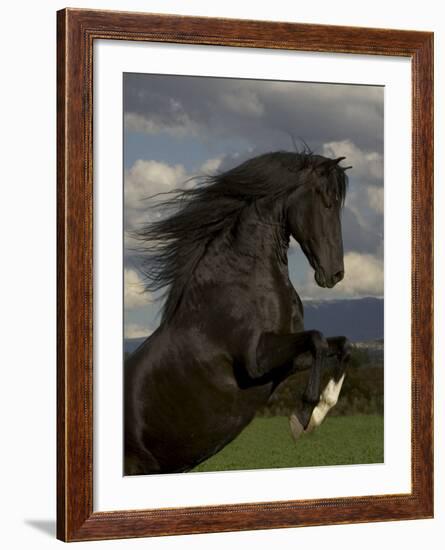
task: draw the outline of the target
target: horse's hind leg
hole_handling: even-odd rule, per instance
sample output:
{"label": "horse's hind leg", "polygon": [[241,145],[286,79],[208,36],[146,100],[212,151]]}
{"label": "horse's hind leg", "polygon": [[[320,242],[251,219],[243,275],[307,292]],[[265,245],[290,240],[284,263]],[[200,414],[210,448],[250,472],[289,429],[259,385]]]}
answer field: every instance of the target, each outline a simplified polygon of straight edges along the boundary
{"label": "horse's hind leg", "polygon": [[350,357],[350,342],[344,337],[335,337],[327,339],[329,347],[328,357],[336,357],[337,361],[332,377],[320,395],[319,401],[312,409],[309,422],[304,429],[303,422],[307,419],[303,415],[305,410],[305,406],[303,403],[303,409],[297,412],[292,414],[289,420],[292,434],[296,441],[303,432],[309,432],[313,430],[321,424],[328,413],[336,404],[340,393],[345,376],[345,369]]}

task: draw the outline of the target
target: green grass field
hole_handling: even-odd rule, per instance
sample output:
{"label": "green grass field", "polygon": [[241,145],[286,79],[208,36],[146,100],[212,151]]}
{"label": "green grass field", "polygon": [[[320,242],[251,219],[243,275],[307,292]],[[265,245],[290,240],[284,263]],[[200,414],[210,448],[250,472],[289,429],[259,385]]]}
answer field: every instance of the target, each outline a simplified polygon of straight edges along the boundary
{"label": "green grass field", "polygon": [[349,416],[327,418],[321,426],[311,434],[304,434],[296,444],[293,440],[290,431],[287,417],[281,416],[264,418],[258,417],[233,441],[217,454],[195,468],[194,472],[238,470],[269,468],[315,466],[357,464],[381,463],[384,459],[383,446],[383,415],[355,415]]}

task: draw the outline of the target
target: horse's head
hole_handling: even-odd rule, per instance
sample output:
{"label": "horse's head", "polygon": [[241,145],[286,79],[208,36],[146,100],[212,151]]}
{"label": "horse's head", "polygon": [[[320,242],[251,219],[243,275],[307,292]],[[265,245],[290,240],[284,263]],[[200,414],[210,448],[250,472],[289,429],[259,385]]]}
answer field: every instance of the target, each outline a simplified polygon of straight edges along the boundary
{"label": "horse's head", "polygon": [[344,273],[342,232],[341,225],[341,210],[345,195],[347,179],[343,169],[337,164],[346,157],[333,159],[317,156],[312,159],[311,167],[306,168],[302,183],[289,197],[287,204],[287,222],[290,233],[297,240],[311,265],[315,271],[315,280],[319,286],[331,288],[343,279]]}

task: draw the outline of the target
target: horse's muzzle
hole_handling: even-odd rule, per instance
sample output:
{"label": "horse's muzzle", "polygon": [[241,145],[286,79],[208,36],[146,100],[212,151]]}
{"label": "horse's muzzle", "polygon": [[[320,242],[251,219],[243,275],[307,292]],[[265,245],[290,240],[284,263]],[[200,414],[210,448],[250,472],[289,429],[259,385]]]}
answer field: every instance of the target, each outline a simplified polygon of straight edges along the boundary
{"label": "horse's muzzle", "polygon": [[333,287],[344,278],[344,270],[341,270],[337,272],[330,278],[331,279],[326,281],[326,285],[328,288],[332,288]]}
{"label": "horse's muzzle", "polygon": [[322,269],[315,270],[315,279],[318,285],[323,288],[332,288],[339,282],[343,279],[344,275],[344,270],[338,271],[330,277],[327,277],[325,273]]}

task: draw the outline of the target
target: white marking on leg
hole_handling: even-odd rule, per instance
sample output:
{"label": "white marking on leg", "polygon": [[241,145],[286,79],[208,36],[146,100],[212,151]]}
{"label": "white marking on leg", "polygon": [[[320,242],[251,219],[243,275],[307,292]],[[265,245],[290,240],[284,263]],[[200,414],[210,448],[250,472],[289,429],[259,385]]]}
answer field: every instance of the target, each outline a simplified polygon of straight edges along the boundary
{"label": "white marking on leg", "polygon": [[319,403],[314,407],[308,426],[304,432],[310,432],[312,431],[321,424],[331,408],[337,403],[338,399],[345,376],[345,372],[337,383],[334,379],[331,379],[321,394]]}
{"label": "white marking on leg", "polygon": [[322,423],[330,408],[324,401],[320,400],[320,402],[314,408],[308,425],[305,431],[305,433],[311,432]]}
{"label": "white marking on leg", "polygon": [[324,402],[328,404],[329,408],[331,408],[336,405],[342,386],[345,376],[344,372],[342,376],[337,383],[332,378],[329,382],[322,393],[321,398]]}

